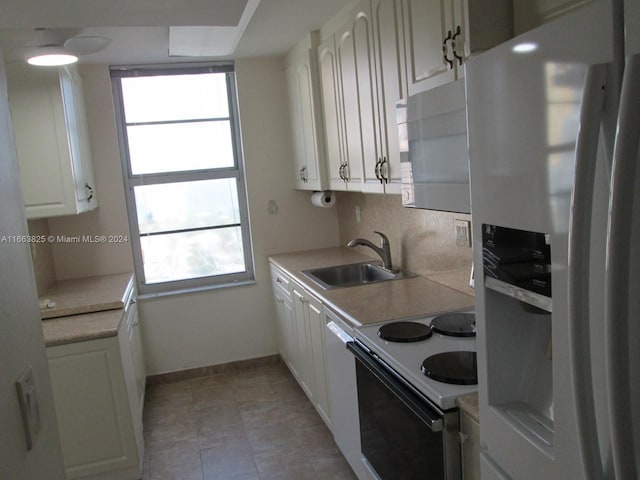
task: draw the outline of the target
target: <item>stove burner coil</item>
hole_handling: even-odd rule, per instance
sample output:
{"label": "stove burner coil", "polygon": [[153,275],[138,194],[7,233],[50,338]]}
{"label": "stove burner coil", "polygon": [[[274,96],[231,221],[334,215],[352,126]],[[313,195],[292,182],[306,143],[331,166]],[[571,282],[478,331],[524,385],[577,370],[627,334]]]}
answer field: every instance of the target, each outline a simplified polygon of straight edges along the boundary
{"label": "stove burner coil", "polygon": [[422,364],[421,370],[424,375],[434,380],[445,383],[460,385],[473,385],[478,383],[477,374],[477,367],[476,352],[468,351],[450,351],[436,354],[425,359]]}
{"label": "stove burner coil", "polygon": [[392,342],[406,343],[423,341],[431,337],[432,333],[431,327],[422,323],[407,321],[397,321],[395,322],[387,323],[379,328],[378,335],[381,339]]}
{"label": "stove burner coil", "polygon": [[474,337],[476,334],[475,317],[475,313],[448,313],[435,317],[431,322],[431,327],[434,332],[444,335],[458,337]]}

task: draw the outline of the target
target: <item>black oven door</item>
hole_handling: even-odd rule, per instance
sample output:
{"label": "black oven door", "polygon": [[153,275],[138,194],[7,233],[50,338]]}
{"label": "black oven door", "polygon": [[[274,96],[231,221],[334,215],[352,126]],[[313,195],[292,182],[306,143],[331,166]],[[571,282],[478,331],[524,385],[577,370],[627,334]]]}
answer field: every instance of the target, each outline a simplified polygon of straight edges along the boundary
{"label": "black oven door", "polygon": [[460,454],[456,436],[458,429],[458,412],[445,413],[436,409],[424,398],[357,343],[351,341],[346,347],[355,355],[362,453],[371,467],[382,480],[409,479],[460,480]]}

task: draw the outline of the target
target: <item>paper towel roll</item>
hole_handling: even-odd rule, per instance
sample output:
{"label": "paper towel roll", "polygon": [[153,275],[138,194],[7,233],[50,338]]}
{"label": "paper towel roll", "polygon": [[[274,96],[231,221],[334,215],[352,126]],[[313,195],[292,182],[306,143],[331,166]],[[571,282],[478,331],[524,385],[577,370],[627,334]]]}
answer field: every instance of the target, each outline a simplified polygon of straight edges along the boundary
{"label": "paper towel roll", "polygon": [[311,197],[311,203],[315,206],[323,208],[329,208],[333,207],[336,201],[336,197],[334,195],[332,191],[326,191],[322,192],[314,192]]}

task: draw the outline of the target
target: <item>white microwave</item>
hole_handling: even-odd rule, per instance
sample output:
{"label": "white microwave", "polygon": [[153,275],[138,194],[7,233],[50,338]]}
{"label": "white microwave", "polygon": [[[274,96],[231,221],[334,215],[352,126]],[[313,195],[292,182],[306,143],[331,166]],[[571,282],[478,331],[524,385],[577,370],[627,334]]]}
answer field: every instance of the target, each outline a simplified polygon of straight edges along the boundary
{"label": "white microwave", "polygon": [[433,210],[466,213],[470,213],[469,164],[466,117],[466,106],[464,78],[412,96],[397,102],[396,108],[400,146],[402,185],[402,201],[404,206]]}

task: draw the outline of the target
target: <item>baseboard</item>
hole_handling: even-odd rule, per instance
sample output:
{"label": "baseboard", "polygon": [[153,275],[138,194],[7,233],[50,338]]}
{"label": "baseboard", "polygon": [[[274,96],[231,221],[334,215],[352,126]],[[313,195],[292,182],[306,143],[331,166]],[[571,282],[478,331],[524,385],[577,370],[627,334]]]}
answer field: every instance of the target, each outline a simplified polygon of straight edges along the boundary
{"label": "baseboard", "polygon": [[224,373],[242,371],[256,368],[262,366],[283,363],[280,355],[276,354],[262,357],[225,363],[221,364],[195,368],[172,372],[153,375],[146,377],[146,386],[153,385],[172,383],[194,378],[203,377]]}

